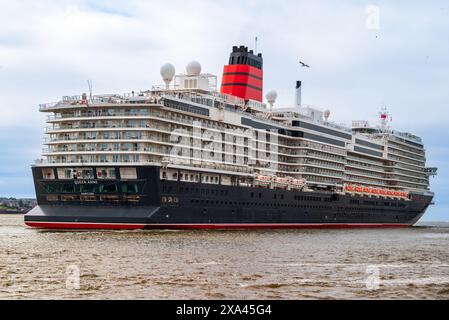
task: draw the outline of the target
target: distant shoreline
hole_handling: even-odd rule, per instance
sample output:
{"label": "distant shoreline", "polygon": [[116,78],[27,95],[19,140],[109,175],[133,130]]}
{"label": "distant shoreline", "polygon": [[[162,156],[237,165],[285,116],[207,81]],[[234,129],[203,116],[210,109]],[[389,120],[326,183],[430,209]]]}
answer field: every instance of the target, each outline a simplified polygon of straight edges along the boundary
{"label": "distant shoreline", "polygon": [[0,214],[11,215],[23,215],[27,213],[28,212],[16,211],[12,211],[0,210]]}

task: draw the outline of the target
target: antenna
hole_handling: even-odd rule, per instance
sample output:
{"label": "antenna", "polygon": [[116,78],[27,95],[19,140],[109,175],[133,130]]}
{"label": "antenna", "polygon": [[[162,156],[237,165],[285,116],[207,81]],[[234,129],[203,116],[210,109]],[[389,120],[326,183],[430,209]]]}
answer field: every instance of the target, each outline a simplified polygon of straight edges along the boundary
{"label": "antenna", "polygon": [[91,101],[93,97],[92,94],[92,86],[93,88],[92,80],[87,80],[89,91],[89,96]]}
{"label": "antenna", "polygon": [[258,38],[256,35],[255,40],[255,55],[259,54],[258,53]]}

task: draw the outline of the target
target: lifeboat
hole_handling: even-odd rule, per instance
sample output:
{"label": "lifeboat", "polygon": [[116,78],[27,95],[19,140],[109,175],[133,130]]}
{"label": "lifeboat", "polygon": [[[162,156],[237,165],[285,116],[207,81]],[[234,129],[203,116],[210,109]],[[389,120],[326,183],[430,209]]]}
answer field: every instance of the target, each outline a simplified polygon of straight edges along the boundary
{"label": "lifeboat", "polygon": [[402,196],[402,192],[396,191],[394,193],[395,198],[396,197],[401,197]]}
{"label": "lifeboat", "polygon": [[374,188],[371,190],[372,194],[377,195],[379,195],[380,191],[379,189]]}
{"label": "lifeboat", "polygon": [[387,190],[387,195],[390,196],[394,196],[394,191],[390,190]]}
{"label": "lifeboat", "polygon": [[383,189],[379,190],[380,195],[384,195],[383,196],[387,195],[387,191]]}
{"label": "lifeboat", "polygon": [[301,188],[305,186],[306,182],[306,180],[304,179],[292,179],[291,182],[291,186],[294,188]]}
{"label": "lifeboat", "polygon": [[258,184],[265,185],[269,185],[271,183],[272,179],[270,176],[265,176],[259,175],[261,176],[257,176],[256,179],[255,179]]}
{"label": "lifeboat", "polygon": [[346,191],[350,192],[354,192],[355,190],[354,186],[350,185],[347,185],[345,188]]}
{"label": "lifeboat", "polygon": [[284,177],[277,177],[275,180],[275,181],[277,184],[288,185],[289,183],[289,179]]}
{"label": "lifeboat", "polygon": [[366,194],[371,194],[371,188],[369,187],[364,187],[363,192]]}
{"label": "lifeboat", "polygon": [[274,179],[275,185],[277,188],[281,188],[283,189],[288,187],[290,180],[289,178],[283,177],[277,177]]}
{"label": "lifeboat", "polygon": [[363,193],[363,187],[359,186],[356,186],[355,189],[356,192],[359,193]]}

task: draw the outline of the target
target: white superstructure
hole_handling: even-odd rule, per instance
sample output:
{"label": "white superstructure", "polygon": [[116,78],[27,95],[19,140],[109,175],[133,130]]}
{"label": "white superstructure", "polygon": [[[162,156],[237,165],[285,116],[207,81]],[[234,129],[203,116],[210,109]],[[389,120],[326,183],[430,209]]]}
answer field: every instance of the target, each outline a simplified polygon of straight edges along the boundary
{"label": "white superstructure", "polygon": [[[428,192],[429,188],[429,176],[435,173],[431,168],[427,169],[425,151],[421,139],[411,134],[393,131],[384,125],[373,127],[365,121],[355,121],[352,128],[329,122],[330,111],[302,105],[299,92],[292,108],[278,109],[274,106],[277,96],[275,90],[268,93],[268,104],[219,93],[217,89],[217,76],[201,73],[201,65],[196,61],[188,65],[186,74],[176,74],[173,66],[169,64],[162,66],[161,74],[166,85],[146,91],[122,94],[64,97],[60,102],[40,106],[40,111],[48,113],[45,143],[46,147],[37,165],[80,168],[84,166],[119,165],[157,165],[163,167],[165,175],[170,174],[170,168],[184,168],[190,171],[210,172],[211,183],[215,183],[213,173],[229,174],[230,184],[233,176],[239,176],[251,185],[263,184],[267,186],[293,188],[300,186],[312,190],[329,190],[341,192],[365,193],[372,196],[404,197],[408,191]],[[386,112],[380,115],[385,121]]]}

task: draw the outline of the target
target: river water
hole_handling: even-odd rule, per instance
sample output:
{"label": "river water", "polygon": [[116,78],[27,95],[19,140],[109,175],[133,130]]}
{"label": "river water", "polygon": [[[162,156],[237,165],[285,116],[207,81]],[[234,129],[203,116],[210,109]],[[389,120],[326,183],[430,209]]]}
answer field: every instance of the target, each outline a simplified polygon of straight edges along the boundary
{"label": "river water", "polygon": [[23,226],[23,215],[0,215],[0,299],[378,299],[449,299],[449,228],[440,226],[393,230],[329,230],[241,231],[96,231],[83,232],[39,231]]}

